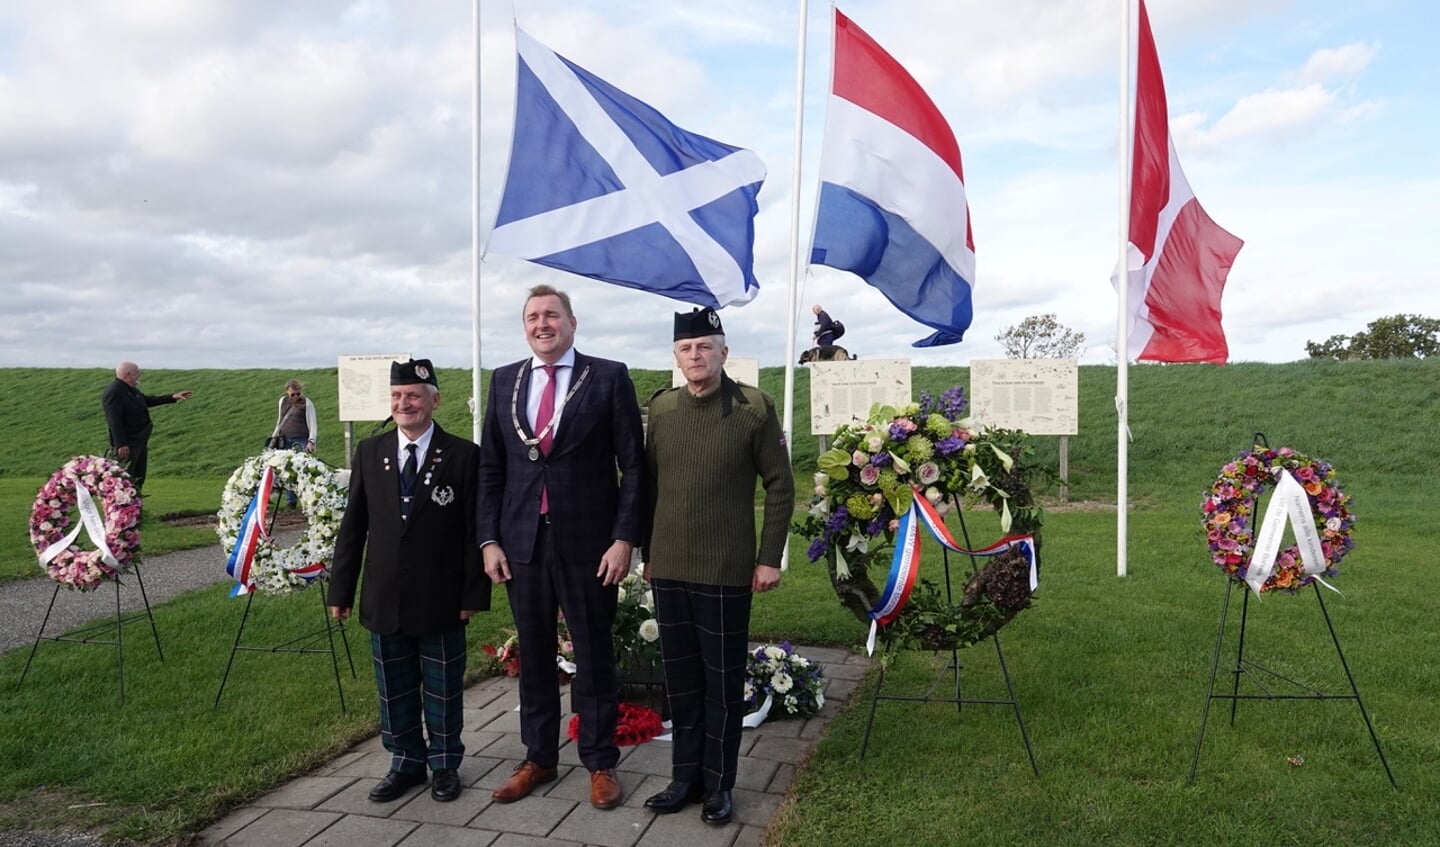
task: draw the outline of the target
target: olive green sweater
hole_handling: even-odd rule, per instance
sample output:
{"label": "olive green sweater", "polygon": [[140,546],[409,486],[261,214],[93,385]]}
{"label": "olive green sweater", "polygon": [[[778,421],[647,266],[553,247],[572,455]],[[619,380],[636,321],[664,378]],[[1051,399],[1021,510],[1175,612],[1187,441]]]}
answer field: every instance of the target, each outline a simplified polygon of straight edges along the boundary
{"label": "olive green sweater", "polygon": [[[749,586],[756,563],[779,567],[795,502],[793,475],[773,401],[759,389],[723,378],[720,389],[697,399],[684,387],[659,392],[650,402],[646,443],[652,521],[644,554],[652,577],[712,585]],[[764,515],[757,555],[754,500],[757,478],[764,487]]]}

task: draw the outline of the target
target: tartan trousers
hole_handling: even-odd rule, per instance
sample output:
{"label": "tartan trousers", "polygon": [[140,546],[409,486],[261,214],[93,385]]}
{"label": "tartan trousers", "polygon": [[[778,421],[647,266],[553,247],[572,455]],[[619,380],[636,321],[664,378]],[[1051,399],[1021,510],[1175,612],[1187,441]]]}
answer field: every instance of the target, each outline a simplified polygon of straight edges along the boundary
{"label": "tartan trousers", "polygon": [[708,585],[655,578],[651,583],[656,603],[669,709],[673,727],[672,780],[690,785],[703,784],[707,791],[732,790],[736,780],[740,742],[745,714],[744,691],[748,653],[748,628],[752,597],[750,587]]}
{"label": "tartan trousers", "polygon": [[398,633],[389,635],[371,634],[372,657],[378,692],[382,744],[392,755],[391,770],[409,774],[424,774],[427,764],[431,770],[457,769],[463,760],[464,745],[461,739],[463,724],[463,693],[466,658],[465,626],[458,625],[437,634],[415,637]]}

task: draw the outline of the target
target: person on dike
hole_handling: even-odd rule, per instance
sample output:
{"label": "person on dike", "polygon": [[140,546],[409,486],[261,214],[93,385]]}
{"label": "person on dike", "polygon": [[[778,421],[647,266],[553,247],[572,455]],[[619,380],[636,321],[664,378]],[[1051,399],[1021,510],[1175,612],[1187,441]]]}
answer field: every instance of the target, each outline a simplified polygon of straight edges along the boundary
{"label": "person on dike", "polygon": [[[303,394],[304,384],[296,378],[285,382],[284,393],[279,399],[276,425],[271,437],[271,444],[278,449],[287,449],[297,451],[314,452],[318,435],[318,426],[316,410],[310,399]],[[294,491],[287,491],[288,503],[293,507],[297,502]]]}
{"label": "person on dike", "polygon": [[580,717],[577,756],[591,774],[590,802],[598,809],[614,809],[625,797],[614,771],[620,754],[614,737],[620,700],[612,635],[620,582],[629,572],[633,548],[640,541],[644,502],[644,454],[640,411],[628,369],[623,363],[588,356],[573,349],[577,321],[568,295],[543,284],[530,290],[521,313],[531,357],[493,370],[482,433],[478,528],[486,572],[495,583],[505,583],[519,639],[521,734],[527,756],[492,796],[499,803],[515,802],[556,777],[561,714],[556,657],[557,609],[563,611],[573,643],[576,672],[571,681],[572,711]]}
{"label": "person on dike", "polygon": [[[651,400],[646,446],[651,521],[648,539],[642,549],[646,576],[654,591],[669,710],[673,725],[672,782],[645,802],[645,807],[666,815],[703,800],[701,819],[716,826],[730,822],[743,718],[750,610],[753,593],[773,590],[781,581],[780,563],[796,498],[791,467],[773,400],[757,388],[733,382],[722,370],[729,353],[719,315],[707,308],[674,316],[674,354],[687,384],[657,393]],[[757,550],[753,499],[757,478],[764,487],[763,521]]]}
{"label": "person on dike", "polygon": [[318,436],[317,414],[313,402],[305,396],[303,383],[297,379],[290,379],[285,383],[284,394],[279,399],[276,425],[271,439],[279,439],[278,449],[302,450],[306,452],[314,452]]}
{"label": "person on dike", "polygon": [[427,780],[427,766],[432,774],[431,795],[438,802],[454,801],[462,791],[458,772],[465,750],[461,737],[466,646],[465,629],[469,617],[490,607],[491,584],[481,565],[474,520],[480,448],[469,440],[447,433],[432,420],[441,398],[431,361],[419,359],[391,365],[390,412],[398,428],[360,442],[353,457],[347,507],[337,536],[327,598],[331,615],[342,622],[350,617],[362,571],[360,622],[369,631],[378,693],[382,744],[393,755],[389,772],[369,793],[370,801],[391,802]]}
{"label": "person on dike", "polygon": [[141,373],[139,366],[133,362],[122,361],[115,368],[116,379],[103,391],[101,400],[107,424],[111,449],[121,465],[129,473],[138,496],[143,493],[143,485],[147,477],[148,445],[153,429],[149,407],[179,402],[191,398],[192,392],[187,390],[165,395],[146,395],[138,389]]}

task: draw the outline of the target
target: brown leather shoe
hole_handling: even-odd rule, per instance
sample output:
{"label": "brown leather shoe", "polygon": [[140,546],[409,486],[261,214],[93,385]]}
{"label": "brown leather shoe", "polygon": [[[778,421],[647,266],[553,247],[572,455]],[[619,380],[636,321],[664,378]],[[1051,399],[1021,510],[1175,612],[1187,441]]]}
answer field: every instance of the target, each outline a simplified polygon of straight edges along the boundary
{"label": "brown leather shoe", "polygon": [[555,768],[545,768],[526,760],[516,767],[511,776],[498,788],[492,794],[493,799],[500,803],[514,802],[531,794],[535,787],[555,780],[557,773]]}
{"label": "brown leather shoe", "polygon": [[620,805],[624,797],[624,793],[613,769],[603,769],[591,772],[591,803],[596,809],[607,810],[612,809]]}

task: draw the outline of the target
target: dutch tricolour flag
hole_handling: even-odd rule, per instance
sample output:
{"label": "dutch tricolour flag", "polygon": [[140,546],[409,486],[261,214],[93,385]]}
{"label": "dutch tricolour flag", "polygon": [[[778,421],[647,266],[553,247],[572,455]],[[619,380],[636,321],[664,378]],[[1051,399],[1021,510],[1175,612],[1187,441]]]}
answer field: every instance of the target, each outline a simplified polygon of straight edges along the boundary
{"label": "dutch tricolour flag", "polygon": [[525,259],[562,270],[712,308],[748,303],[759,292],[753,269],[754,218],[766,168],[756,154],[677,128],[655,109],[565,59],[517,28],[518,70],[514,140],[506,184],[488,250]]}
{"label": "dutch tricolour flag", "polygon": [[853,272],[881,291],[896,307],[937,332],[914,345],[924,347],[959,342],[972,321],[971,294],[975,270],[975,258],[959,148],[951,128],[929,97],[904,68],[854,23],[836,9],[833,81],[820,169],[821,187],[810,262]]}

